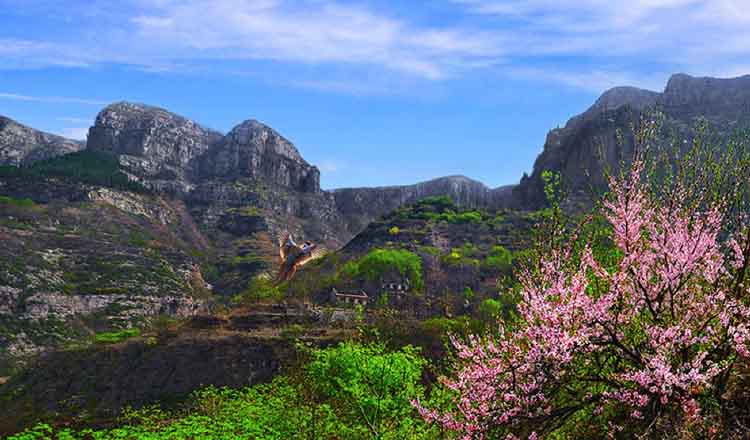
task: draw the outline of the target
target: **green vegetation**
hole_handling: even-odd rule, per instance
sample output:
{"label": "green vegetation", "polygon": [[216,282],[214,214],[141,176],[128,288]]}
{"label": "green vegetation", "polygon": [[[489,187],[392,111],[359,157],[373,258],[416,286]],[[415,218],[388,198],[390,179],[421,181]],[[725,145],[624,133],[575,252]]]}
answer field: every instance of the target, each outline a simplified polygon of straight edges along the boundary
{"label": "green vegetation", "polygon": [[276,300],[281,300],[284,296],[284,291],[282,286],[274,286],[273,281],[268,274],[261,274],[253,277],[247,288],[232,298],[232,302],[236,304],[251,304],[259,301]]}
{"label": "green vegetation", "polygon": [[497,245],[492,247],[490,252],[482,264],[482,268],[492,271],[501,272],[508,272],[511,270],[513,262],[513,254],[503,246]]}
{"label": "green vegetation", "polygon": [[473,243],[465,243],[461,248],[452,248],[450,253],[441,257],[442,264],[452,267],[469,267],[480,268],[480,261],[474,257],[478,256],[479,250]]}
{"label": "green vegetation", "polygon": [[27,178],[52,177],[62,178],[85,183],[123,189],[138,192],[146,192],[146,188],[135,182],[130,181],[127,176],[120,169],[118,159],[114,156],[102,153],[85,150],[47,160],[36,162],[29,166],[22,167],[4,166],[0,167],[0,177],[23,177]]}
{"label": "green vegetation", "polygon": [[128,243],[133,246],[138,247],[145,247],[153,238],[149,233],[145,232],[137,231],[132,231],[129,237]]}
{"label": "green vegetation", "polygon": [[66,428],[57,431],[49,425],[41,424],[9,438],[13,440],[60,439],[232,439],[241,438],[262,440],[281,439],[341,439],[424,440],[436,438],[440,434],[424,422],[411,404],[412,399],[424,400],[424,391],[420,382],[426,362],[415,348],[408,346],[390,353],[380,344],[365,345],[349,342],[325,349],[301,349],[309,355],[309,361],[294,374],[278,377],[270,383],[236,390],[210,387],[192,393],[184,407],[170,412],[155,405],[125,412],[116,427],[76,430]]}
{"label": "green vegetation", "polygon": [[441,212],[446,210],[455,208],[455,204],[450,196],[436,196],[432,197],[428,197],[421,200],[416,204],[416,207],[430,211],[437,212]]}
{"label": "green vegetation", "polygon": [[422,267],[422,259],[416,254],[407,250],[387,249],[374,249],[360,259],[348,262],[341,271],[350,278],[364,278],[371,281],[376,281],[389,274],[395,272],[408,278],[415,289],[421,290],[423,286]]}
{"label": "green vegetation", "polygon": [[95,335],[94,339],[96,343],[105,343],[103,344],[117,343],[121,342],[130,338],[140,336],[140,329],[127,329],[119,331],[99,333]]}
{"label": "green vegetation", "polygon": [[35,202],[28,198],[21,199],[17,199],[10,197],[4,196],[0,196],[0,205],[9,205],[11,206],[27,208],[36,206]]}
{"label": "green vegetation", "polygon": [[437,197],[430,197],[423,199],[412,205],[401,207],[395,211],[395,218],[402,220],[412,219],[413,220],[426,220],[438,222],[446,222],[451,224],[478,223],[483,220],[483,214],[475,210],[463,210],[456,206],[452,199],[447,196],[441,196]]}
{"label": "green vegetation", "polygon": [[259,269],[265,268],[267,264],[266,260],[262,257],[256,255],[248,254],[250,255],[236,256],[232,259],[231,265],[234,266],[253,267]]}

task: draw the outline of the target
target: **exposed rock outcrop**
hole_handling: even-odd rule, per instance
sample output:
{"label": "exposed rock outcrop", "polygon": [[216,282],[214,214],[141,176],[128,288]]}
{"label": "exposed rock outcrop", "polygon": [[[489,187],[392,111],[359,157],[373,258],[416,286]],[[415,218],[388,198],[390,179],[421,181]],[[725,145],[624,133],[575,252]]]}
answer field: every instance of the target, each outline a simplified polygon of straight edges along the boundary
{"label": "exposed rock outcrop", "polygon": [[505,188],[492,189],[479,182],[463,176],[449,176],[411,185],[368,188],[347,188],[334,190],[333,194],[337,208],[347,223],[347,228],[350,233],[355,234],[361,231],[372,221],[403,205],[413,203],[423,198],[437,196],[450,196],[457,205],[465,207],[499,207],[504,205],[507,193]]}
{"label": "exposed rock outcrop", "polygon": [[271,128],[255,120],[247,120],[234,128],[202,159],[202,167],[205,171],[204,177],[216,177],[225,178],[248,177],[273,185],[278,185],[302,192],[320,192],[319,171],[304,160],[294,145]]}
{"label": "exposed rock outcrop", "polygon": [[36,161],[48,159],[84,149],[84,143],[33,129],[8,118],[0,116],[0,165],[7,165],[18,166],[31,164]]}
{"label": "exposed rock outcrop", "polygon": [[193,121],[160,108],[135,103],[119,102],[108,106],[99,113],[94,125],[90,128],[87,143],[87,149],[119,155],[122,165],[134,180],[146,183],[149,187],[163,191],[179,194],[188,193],[192,188],[191,180],[198,168],[197,159],[213,145],[222,139],[222,134],[203,127]]}
{"label": "exposed rock outcrop", "polygon": [[698,78],[683,74],[676,74],[671,77],[662,93],[628,87],[618,87],[605,92],[586,112],[570,119],[565,127],[552,130],[548,133],[542,153],[537,157],[531,176],[524,176],[518,186],[513,189],[512,206],[524,209],[537,209],[545,204],[541,173],[547,169],[560,173],[569,195],[568,204],[572,207],[587,203],[591,195],[604,188],[603,171],[607,168],[615,172],[623,159],[629,159],[635,145],[630,127],[638,124],[645,113],[658,110],[664,115],[662,140],[666,142],[670,136],[676,136],[678,140],[690,140],[698,118],[704,118],[719,136],[728,135],[734,129],[750,126],[750,76],[728,79]]}

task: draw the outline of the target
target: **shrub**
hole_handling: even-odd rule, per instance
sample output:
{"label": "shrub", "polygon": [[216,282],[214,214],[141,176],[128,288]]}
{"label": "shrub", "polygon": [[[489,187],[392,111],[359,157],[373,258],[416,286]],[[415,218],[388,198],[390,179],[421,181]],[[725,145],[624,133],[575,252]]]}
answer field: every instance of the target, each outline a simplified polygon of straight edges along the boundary
{"label": "shrub", "polygon": [[94,339],[96,343],[108,344],[121,342],[130,338],[140,336],[140,329],[127,329],[119,331],[99,333],[95,335]]}
{"label": "shrub", "polygon": [[466,211],[468,212],[463,212],[456,215],[454,219],[452,219],[451,223],[478,223],[482,221],[482,214],[477,211]]}
{"label": "shrub", "polygon": [[239,389],[208,387],[194,391],[182,407],[171,411],[152,405],[137,409],[126,409],[114,427],[109,424],[99,424],[103,427],[74,430],[66,428],[58,430],[41,423],[19,434],[9,436],[9,440],[64,439],[244,439],[287,439],[291,440],[330,439],[430,440],[439,437],[437,430],[426,426],[411,405],[411,400],[423,398],[423,388],[420,382],[426,362],[415,348],[407,347],[390,353],[381,345],[362,345],[350,342],[324,349],[309,349],[310,360],[296,376],[277,376],[272,382]]}
{"label": "shrub", "polygon": [[507,272],[512,268],[513,260],[513,256],[511,252],[503,246],[498,245],[493,247],[488,255],[482,264],[482,267],[490,271]]}
{"label": "shrub", "polygon": [[423,286],[422,269],[422,261],[420,256],[407,250],[393,249],[374,249],[358,260],[349,262],[342,268],[341,272],[349,278],[355,278],[362,277],[371,281],[375,281],[379,280],[384,276],[392,272],[396,272],[402,276],[408,277],[412,285],[416,290],[420,290]]}
{"label": "shrub", "polygon": [[442,263],[452,267],[475,268],[479,268],[480,264],[479,259],[471,258],[478,250],[470,245],[465,244],[462,248],[452,248],[450,253],[440,258]]}
{"label": "shrub", "polygon": [[0,204],[3,204],[18,207],[22,207],[27,208],[36,206],[35,202],[28,198],[21,199],[17,199],[10,197],[4,196],[0,196]]}
{"label": "shrub", "polygon": [[240,304],[245,303],[253,303],[266,300],[273,300],[280,301],[284,296],[284,292],[281,286],[274,286],[273,281],[268,274],[261,274],[254,277],[250,282],[247,288],[236,296],[232,298],[232,302]]}

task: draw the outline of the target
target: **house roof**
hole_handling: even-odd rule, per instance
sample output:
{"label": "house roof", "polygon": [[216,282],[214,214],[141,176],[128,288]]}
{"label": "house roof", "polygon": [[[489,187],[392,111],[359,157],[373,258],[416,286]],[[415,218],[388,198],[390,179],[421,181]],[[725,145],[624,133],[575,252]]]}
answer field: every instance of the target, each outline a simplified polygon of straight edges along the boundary
{"label": "house roof", "polygon": [[333,293],[338,297],[347,297],[361,299],[368,299],[369,297],[366,292],[362,290],[358,291],[339,291],[335,289],[333,289]]}

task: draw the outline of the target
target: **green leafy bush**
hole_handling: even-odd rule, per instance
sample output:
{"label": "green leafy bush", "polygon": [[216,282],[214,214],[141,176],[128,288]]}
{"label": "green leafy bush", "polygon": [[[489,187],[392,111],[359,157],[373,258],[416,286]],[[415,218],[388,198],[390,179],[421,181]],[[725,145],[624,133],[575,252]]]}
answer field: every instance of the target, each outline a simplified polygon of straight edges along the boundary
{"label": "green leafy bush", "polygon": [[478,223],[482,221],[482,214],[478,211],[466,211],[468,212],[463,212],[456,215],[454,219],[452,219],[451,223]]}
{"label": "green leafy bush", "polygon": [[100,333],[96,334],[94,338],[95,342],[104,344],[121,342],[130,338],[140,336],[140,329],[127,329],[122,331]]}
{"label": "green leafy bush", "polygon": [[17,199],[10,197],[4,196],[0,196],[0,205],[7,205],[19,207],[23,207],[27,208],[36,206],[35,202],[28,198],[21,199]]}
{"label": "green leafy bush", "polygon": [[262,274],[254,277],[250,282],[246,289],[231,299],[236,304],[243,304],[266,300],[273,300],[278,301],[284,298],[284,292],[281,286],[274,286],[273,280],[271,278],[268,274]]}
{"label": "green leafy bush", "polygon": [[452,267],[462,267],[467,268],[471,267],[475,268],[479,268],[480,262],[477,258],[472,258],[479,250],[473,245],[468,243],[460,248],[452,248],[450,253],[441,257],[441,262],[446,265]]}
{"label": "green leafy bush", "polygon": [[411,438],[410,434],[418,431],[420,424],[413,419],[414,411],[411,401],[424,395],[420,380],[426,360],[422,358],[416,348],[407,346],[398,351],[388,353],[382,344],[363,345],[347,341],[333,348],[313,351],[311,361],[306,368],[307,381],[318,396],[331,404],[338,414],[344,415],[346,419],[356,421],[358,426],[370,428],[360,432],[367,438],[390,438],[394,439]]}
{"label": "green leafy bush", "polygon": [[503,246],[497,245],[492,248],[482,265],[483,268],[488,270],[502,272],[508,272],[512,268],[513,260],[513,256],[511,252]]}
{"label": "green leafy bush", "polygon": [[422,261],[420,256],[408,250],[394,249],[374,249],[366,255],[358,260],[354,260],[346,263],[341,270],[342,274],[350,278],[357,278],[362,277],[371,281],[377,281],[389,273],[396,272],[402,276],[408,277],[412,285],[415,289],[419,290],[423,287],[422,268]]}

